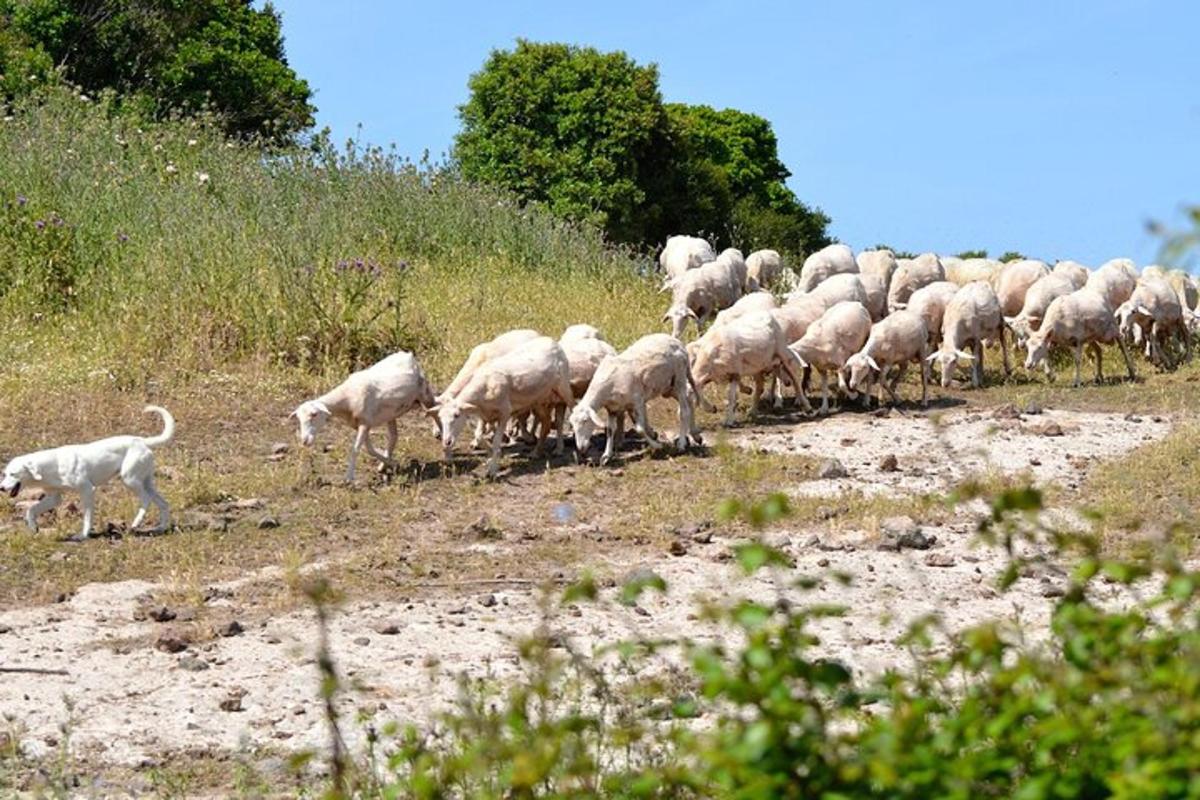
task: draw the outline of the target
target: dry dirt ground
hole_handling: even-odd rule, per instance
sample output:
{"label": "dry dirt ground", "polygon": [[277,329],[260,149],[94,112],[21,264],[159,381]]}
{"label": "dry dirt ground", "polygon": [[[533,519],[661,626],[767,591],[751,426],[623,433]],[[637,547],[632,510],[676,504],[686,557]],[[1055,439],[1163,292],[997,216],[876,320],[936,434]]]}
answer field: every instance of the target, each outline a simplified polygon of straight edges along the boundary
{"label": "dry dirt ground", "polygon": [[[1004,559],[973,535],[984,508],[975,502],[949,507],[939,499],[967,479],[1031,479],[1066,507],[1094,467],[1164,438],[1180,419],[1091,411],[985,406],[972,401],[926,412],[846,413],[815,421],[780,417],[720,435],[706,457],[652,458],[636,451],[615,467],[599,469],[559,461],[556,469],[523,469],[515,459],[498,485],[415,460],[408,476],[347,488],[311,479],[310,468],[334,478],[341,471],[342,444],[312,465],[296,452],[271,454],[284,408],[264,409],[266,424],[252,436],[256,459],[217,480],[195,466],[218,457],[213,443],[182,439],[187,458],[163,459],[187,497],[180,531],[164,537],[109,536],[78,545],[59,542],[79,521],[70,514],[36,539],[20,531],[14,510],[0,536],[19,538],[0,579],[10,587],[0,614],[0,667],[40,668],[66,674],[0,674],[1,738],[26,763],[51,763],[68,743],[70,763],[82,793],[156,792],[163,775],[183,764],[226,764],[239,752],[269,776],[291,751],[321,747],[328,739],[317,701],[314,613],[289,589],[298,575],[322,572],[347,591],[330,627],[333,651],[349,689],[340,696],[348,717],[423,723],[450,706],[458,673],[501,678],[517,669],[515,641],[543,621],[542,591],[588,569],[611,587],[632,571],[650,569],[667,579],[669,592],[644,596],[635,609],[612,603],[574,607],[557,623],[582,646],[635,636],[711,635],[695,613],[703,599],[785,592],[777,574],[739,580],[729,546],[750,534],[743,526],[714,522],[716,504],[723,498],[781,489],[793,497],[798,515],[763,534],[795,559],[798,574],[847,573],[849,586],[824,580],[814,593],[794,597],[846,605],[849,616],[819,625],[823,650],[861,671],[904,664],[905,652],[895,641],[910,620],[937,611],[951,629],[993,618],[1012,619],[1037,636],[1065,579],[1052,568],[1027,576],[1002,595],[993,586]],[[402,443],[432,457],[436,448],[414,422]],[[250,485],[245,475],[265,469],[288,479]],[[101,498],[110,510],[126,511],[118,489]],[[1,780],[37,782],[29,770],[12,769]],[[352,746],[361,746],[364,724],[345,725]],[[228,768],[198,780],[227,785]],[[901,534],[915,547],[881,549]],[[238,494],[202,488],[211,480]]]}

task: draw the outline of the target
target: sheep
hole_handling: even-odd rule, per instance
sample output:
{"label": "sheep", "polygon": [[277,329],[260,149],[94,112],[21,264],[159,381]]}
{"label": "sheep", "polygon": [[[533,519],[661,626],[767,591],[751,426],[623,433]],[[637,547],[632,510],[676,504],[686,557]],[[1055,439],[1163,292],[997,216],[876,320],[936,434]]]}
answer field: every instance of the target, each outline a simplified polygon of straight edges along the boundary
{"label": "sheep", "polygon": [[[590,386],[571,411],[570,421],[574,431],[577,455],[586,456],[594,430],[600,426],[606,429],[606,446],[600,463],[608,463],[619,443],[626,413],[633,419],[635,427],[646,439],[652,449],[657,450],[663,446],[647,423],[646,401],[660,397],[675,397],[679,411],[678,450],[685,451],[690,440],[699,441],[689,391],[696,391],[686,350],[677,339],[666,334],[651,334],[638,340],[621,353],[606,358],[599,366]],[[601,420],[599,410],[607,411],[607,421]]]}
{"label": "sheep", "polygon": [[937,256],[931,253],[925,253],[914,259],[897,259],[897,267],[893,275],[888,294],[888,308],[889,312],[905,306],[914,291],[933,282],[945,280],[944,270]]}
{"label": "sheep", "polygon": [[[829,306],[819,296],[801,295],[770,312],[780,327],[787,342],[795,342],[803,337],[812,323],[821,317]],[[779,385],[778,372],[772,376],[772,384],[770,393],[776,407],[780,407],[783,401],[782,392]]]}
{"label": "sheep", "polygon": [[[926,360],[930,350],[930,338],[925,318],[913,308],[913,302],[908,309],[901,309],[873,325],[863,347],[847,359],[844,370],[849,372],[849,378],[842,377],[850,391],[863,392],[869,402],[869,387],[874,382],[878,382],[878,404],[883,405],[883,396],[885,389],[894,403],[899,403],[896,387],[905,374],[910,363],[916,362],[921,372],[922,406],[927,405],[927,386],[929,379],[929,364]],[[886,374],[894,366],[899,367],[893,379],[888,383]],[[929,288],[925,287],[913,297]]]}
{"label": "sheep", "polygon": [[885,249],[862,251],[856,259],[859,269],[859,275],[868,299],[867,306],[873,320],[877,321],[887,315],[887,297],[892,277],[896,267],[896,259],[892,251]]}
{"label": "sheep", "polygon": [[857,273],[859,269],[849,246],[842,244],[832,244],[806,257],[801,269],[798,292],[803,293],[810,292],[817,286],[832,276],[847,273]]}
{"label": "sheep", "polygon": [[597,368],[604,358],[617,353],[616,349],[602,338],[598,330],[592,326],[583,324],[569,326],[558,341],[568,360],[572,393],[575,398],[581,397],[586,391]]}
{"label": "sheep", "polygon": [[726,324],[751,312],[772,310],[778,307],[778,303],[773,294],[766,291],[752,291],[740,297],[732,306],[719,312],[714,321],[712,327],[716,327]]}
{"label": "sheep", "polygon": [[1028,336],[1039,327],[1051,302],[1057,297],[1071,293],[1077,289],[1069,272],[1052,272],[1038,279],[1027,290],[1023,307],[1016,316],[1006,317],[1006,321],[1013,333],[1018,347],[1023,348]]}
{"label": "sheep", "polygon": [[949,280],[933,282],[913,292],[906,305],[906,309],[897,309],[897,311],[906,310],[913,312],[920,316],[926,326],[930,346],[936,348],[941,344],[942,323],[946,307],[961,287]]}
{"label": "sheep", "polygon": [[956,259],[948,263],[947,259],[943,258],[942,260],[946,280],[954,283],[959,287],[978,280],[991,281],[995,275],[1003,266],[1000,262],[991,259],[983,258]]}
{"label": "sheep", "polygon": [[752,252],[745,260],[748,274],[747,285],[748,290],[766,289],[773,285],[783,271],[782,259],[778,251],[767,249]]}
{"label": "sheep", "polygon": [[550,337],[540,337],[522,345],[519,349],[486,362],[470,376],[465,385],[452,397],[434,407],[441,425],[445,459],[451,458],[455,442],[467,417],[474,416],[495,426],[487,469],[488,476],[494,478],[498,471],[500,451],[508,421],[514,415],[530,410],[538,417],[541,428],[535,453],[541,452],[550,427],[549,415],[552,410],[556,418],[557,436],[556,452],[562,453],[564,445],[563,432],[566,410],[572,402],[569,363],[562,347]]}
{"label": "sheep", "polygon": [[1200,299],[1200,290],[1192,276],[1184,270],[1174,269],[1167,273],[1167,279],[1176,292],[1183,308],[1189,311],[1195,310]]}
{"label": "sheep", "polygon": [[1076,290],[1084,287],[1090,277],[1091,271],[1085,266],[1077,262],[1069,260],[1061,260],[1056,262],[1052,270],[1053,273],[1066,275],[1071,280],[1072,284]]}
{"label": "sheep", "polygon": [[[927,357],[928,362],[939,364],[942,372],[941,385],[949,388],[959,358],[972,361],[972,384],[976,389],[983,386],[983,347],[985,341],[999,339],[1006,377],[1011,371],[1004,335],[1005,326],[998,297],[986,281],[977,281],[960,288],[946,308],[943,318],[942,344],[940,350]],[[973,347],[974,354],[966,352],[968,345]]]}
{"label": "sheep", "polygon": [[[398,437],[396,418],[419,405],[427,410],[433,408],[436,403],[432,387],[413,354],[400,350],[369,367],[353,373],[337,387],[316,398],[301,403],[289,416],[298,419],[299,429],[298,436],[303,446],[309,447],[331,417],[347,422],[355,431],[345,478],[347,483],[354,482],[358,450],[363,448],[384,467],[394,464],[392,456]],[[370,441],[369,430],[380,425],[387,425],[387,444],[383,455],[376,451]]]}
{"label": "sheep", "polygon": [[1143,268],[1140,277],[1143,278],[1151,278],[1166,279],[1167,272],[1161,265],[1148,265]]}
{"label": "sheep", "polygon": [[672,302],[661,321],[672,323],[672,335],[681,339],[689,319],[695,320],[698,326],[718,312],[733,305],[741,296],[744,275],[738,273],[737,264],[730,259],[719,258],[696,269],[687,271],[672,285]]}
{"label": "sheep", "polygon": [[1110,311],[1114,311],[1129,298],[1135,288],[1138,276],[1129,259],[1114,259],[1104,264],[1093,272],[1084,287],[1095,292],[1103,298],[1109,307]]}
{"label": "sheep", "polygon": [[[528,342],[541,337],[540,333],[531,329],[516,329],[499,335],[490,341],[476,346],[472,349],[463,365],[452,380],[434,400],[440,404],[456,395],[479,368],[489,360],[503,356]],[[472,445],[478,447],[482,445],[485,429],[483,421],[478,420]],[[441,431],[439,426],[434,434],[440,437]]]}
{"label": "sheep", "polygon": [[716,255],[710,243],[702,238],[682,235],[676,235],[668,238],[659,257],[659,264],[668,283],[673,281],[689,270],[699,268],[702,264],[715,260]]}
{"label": "sheep", "polygon": [[697,394],[709,383],[722,380],[728,381],[728,403],[724,425],[734,425],[737,397],[741,377],[746,376],[756,379],[752,414],[761,391],[763,375],[781,368],[797,389],[804,410],[811,410],[798,379],[795,368],[803,366],[789,348],[781,328],[770,312],[755,312],[713,331],[698,343],[693,351],[692,368]]}
{"label": "sheep", "polygon": [[1116,309],[1114,313],[1120,334],[1124,337],[1131,337],[1136,345],[1145,337],[1147,357],[1154,363],[1168,369],[1173,366],[1161,347],[1172,334],[1183,339],[1186,360],[1191,360],[1190,337],[1186,328],[1183,307],[1175,290],[1166,280],[1144,273],[1128,300]]}
{"label": "sheep", "polygon": [[833,276],[824,281],[807,295],[819,299],[825,304],[827,308],[839,302],[848,301],[858,302],[866,306],[870,300],[860,276],[856,274],[848,274],[844,273]]}
{"label": "sheep", "polygon": [[805,367],[810,367],[818,372],[821,378],[822,402],[818,413],[827,414],[829,409],[828,373],[832,371],[839,376],[848,358],[862,347],[871,329],[871,317],[865,306],[859,302],[843,301],[832,306],[809,327],[801,339],[791,344],[791,350]]}
{"label": "sheep", "polygon": [[1024,259],[1006,263],[994,277],[991,283],[1000,304],[1003,317],[1015,317],[1021,312],[1029,287],[1038,280],[1051,272],[1047,264],[1041,261],[1029,259]]}
{"label": "sheep", "polygon": [[1130,381],[1136,380],[1134,366],[1111,308],[1104,296],[1089,287],[1070,293],[1052,301],[1038,330],[1032,333],[1025,344],[1028,352],[1024,367],[1030,371],[1042,362],[1048,378],[1053,379],[1048,353],[1054,344],[1074,347],[1075,373],[1074,387],[1079,387],[1083,345],[1088,343],[1096,360],[1097,383],[1102,381],[1102,353],[1099,345],[1115,342],[1119,345],[1126,363]]}

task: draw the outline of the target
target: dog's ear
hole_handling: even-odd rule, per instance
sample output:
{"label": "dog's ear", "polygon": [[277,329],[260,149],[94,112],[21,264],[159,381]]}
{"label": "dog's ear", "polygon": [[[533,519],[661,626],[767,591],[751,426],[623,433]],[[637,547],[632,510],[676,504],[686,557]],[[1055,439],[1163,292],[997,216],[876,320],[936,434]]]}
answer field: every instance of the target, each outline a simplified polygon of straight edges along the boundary
{"label": "dog's ear", "polygon": [[26,470],[35,481],[40,481],[44,479],[39,468],[35,461],[31,459],[26,459],[23,463]]}

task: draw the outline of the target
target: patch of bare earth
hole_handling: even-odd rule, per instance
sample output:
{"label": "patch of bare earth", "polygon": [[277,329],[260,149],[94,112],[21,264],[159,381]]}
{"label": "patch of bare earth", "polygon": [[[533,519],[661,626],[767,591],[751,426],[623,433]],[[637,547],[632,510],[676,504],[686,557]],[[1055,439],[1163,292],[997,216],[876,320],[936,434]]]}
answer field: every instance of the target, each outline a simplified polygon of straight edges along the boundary
{"label": "patch of bare earth", "polygon": [[[341,696],[347,715],[420,723],[451,706],[457,673],[503,679],[516,669],[515,641],[543,621],[539,586],[567,580],[586,567],[615,584],[630,571],[648,567],[668,579],[670,593],[643,597],[637,608],[583,605],[558,623],[583,645],[630,637],[705,636],[712,632],[696,620],[697,603],[739,593],[846,605],[848,616],[819,623],[824,650],[860,670],[876,671],[906,663],[897,639],[911,620],[936,611],[951,629],[998,617],[1041,630],[1066,578],[1052,567],[1024,577],[1004,595],[992,588],[1003,561],[997,551],[979,547],[973,534],[981,508],[968,504],[925,519],[888,517],[887,499],[941,494],[973,475],[1025,473],[1070,501],[1092,466],[1166,436],[1170,421],[1113,414],[1003,407],[940,413],[842,414],[818,420],[738,429],[727,436],[733,451],[680,459],[633,458],[613,471],[575,467],[510,473],[507,483],[483,484],[468,476],[432,477],[386,497],[386,484],[347,500],[335,486],[314,490],[318,498],[287,513],[320,513],[321,493],[345,506],[320,534],[321,570],[355,588],[332,621],[332,646],[349,690]],[[0,685],[0,705],[30,759],[52,754],[67,716],[62,697],[71,697],[73,757],[97,771],[242,750],[262,754],[322,747],[328,735],[317,705],[314,613],[297,603],[270,599],[285,582],[278,564],[240,578],[193,585],[185,602],[177,584],[149,579],[86,584],[55,602],[0,611],[0,666],[64,670],[67,674],[7,675]],[[769,576],[737,581],[728,547],[747,531],[711,523],[711,508],[724,496],[758,492],[768,483],[821,506],[818,514],[766,535],[796,560],[796,572],[816,576],[838,571],[853,578],[848,587],[827,579],[806,595]],[[396,525],[384,527],[377,516],[401,500]],[[374,536],[350,532],[356,520],[380,527]],[[351,744],[362,744],[363,725],[347,724]],[[376,507],[370,498],[381,494],[390,505]],[[807,455],[807,460],[780,459],[776,454]]]}

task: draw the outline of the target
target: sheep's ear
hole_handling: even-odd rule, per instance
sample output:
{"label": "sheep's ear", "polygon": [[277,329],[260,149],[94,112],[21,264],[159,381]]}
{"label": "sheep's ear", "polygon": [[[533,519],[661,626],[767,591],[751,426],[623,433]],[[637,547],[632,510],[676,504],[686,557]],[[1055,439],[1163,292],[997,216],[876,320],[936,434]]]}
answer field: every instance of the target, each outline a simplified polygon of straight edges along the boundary
{"label": "sheep's ear", "polygon": [[899,302],[893,305],[893,310],[906,310],[908,303],[906,302]]}
{"label": "sheep's ear", "polygon": [[587,410],[588,416],[594,425],[600,427],[604,427],[604,423],[594,408],[589,407]]}
{"label": "sheep's ear", "polygon": [[289,419],[298,418],[298,414],[299,408],[292,410],[289,414],[287,418]]}
{"label": "sheep's ear", "polygon": [[313,405],[321,412],[326,415],[332,415],[327,405],[322,402],[318,401],[313,401]]}
{"label": "sheep's ear", "polygon": [[670,318],[668,313],[664,313],[661,320],[664,323],[670,322]]}
{"label": "sheep's ear", "polygon": [[1151,312],[1142,305],[1137,305],[1135,312],[1144,316],[1151,316]]}
{"label": "sheep's ear", "polygon": [[971,354],[961,350],[956,350],[955,354],[957,358],[963,359],[969,361],[973,361],[975,357]]}
{"label": "sheep's ear", "polygon": [[800,356],[800,354],[793,348],[790,347],[788,348],[802,368],[806,369],[810,366],[808,362]]}
{"label": "sheep's ear", "polygon": [[434,404],[425,409],[426,415],[434,418],[438,418],[440,409],[443,405],[439,402],[435,402]]}
{"label": "sheep's ear", "polygon": [[870,355],[866,355],[866,360],[869,365],[873,370],[877,371],[881,371],[876,361]]}
{"label": "sheep's ear", "polygon": [[665,281],[660,288],[659,293],[665,293],[671,291],[673,287],[673,283],[670,281]]}
{"label": "sheep's ear", "polygon": [[693,319],[698,321],[698,318],[695,312],[691,308],[687,308],[687,316]]}
{"label": "sheep's ear", "polygon": [[925,360],[930,363],[933,363],[939,359],[940,352],[935,352],[927,356]]}

